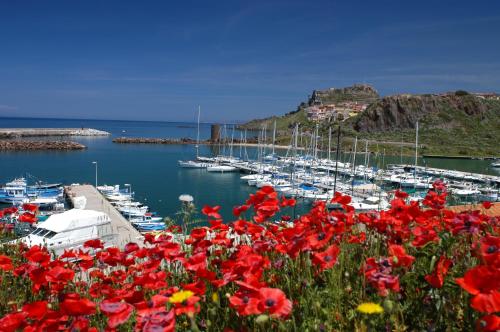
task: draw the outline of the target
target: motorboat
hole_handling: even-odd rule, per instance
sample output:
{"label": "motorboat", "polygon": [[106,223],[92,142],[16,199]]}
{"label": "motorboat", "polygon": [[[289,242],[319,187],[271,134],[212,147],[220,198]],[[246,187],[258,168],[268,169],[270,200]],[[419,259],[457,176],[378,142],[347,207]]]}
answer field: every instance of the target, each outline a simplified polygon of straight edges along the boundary
{"label": "motorboat", "polygon": [[228,165],[224,165],[218,164],[220,165],[212,165],[208,167],[207,166],[207,171],[210,172],[217,172],[221,173],[232,172],[239,170],[236,167]]}
{"label": "motorboat", "polygon": [[143,217],[137,218],[135,218],[130,220],[133,226],[137,228],[139,231],[143,232],[147,232],[160,230],[164,230],[166,226],[164,222],[163,223],[163,218],[155,215],[151,213],[147,213],[142,216]]}
{"label": "motorboat", "polygon": [[118,205],[117,210],[125,216],[130,217],[140,217],[144,215],[144,214],[148,212],[148,207],[146,206],[119,206]]}
{"label": "motorboat", "polygon": [[0,189],[0,203],[13,204],[21,204],[28,198],[27,191],[26,182],[21,181],[21,179],[16,179],[8,183],[6,183],[4,187]]}
{"label": "motorboat", "polygon": [[484,187],[486,188],[479,188],[480,194],[480,199],[486,201],[490,201],[494,202],[498,200],[499,198],[499,190],[494,188],[488,188]]}
{"label": "motorboat", "polygon": [[23,243],[31,247],[37,245],[46,247],[57,254],[61,254],[66,250],[72,249],[74,250],[83,249],[83,244],[89,240],[100,239],[106,247],[115,245],[115,240],[117,236],[112,227],[110,218],[106,213],[92,210],[71,209],[62,213],[52,215],[45,221],[39,224],[37,228],[30,234],[17,240],[12,241],[12,243]]}
{"label": "motorboat", "polygon": [[128,193],[116,192],[114,192],[110,194],[104,194],[104,195],[109,201],[114,202],[120,202],[131,201],[132,197],[132,194]]}
{"label": "motorboat", "polygon": [[390,205],[385,198],[381,197],[374,196],[370,196],[365,198],[361,198],[353,197],[352,202],[348,204],[353,207],[357,211],[371,211],[375,210],[379,211],[381,210],[385,210],[390,207]]}
{"label": "motorboat", "polygon": [[178,163],[180,167],[185,168],[191,168],[200,169],[210,167],[208,166],[212,165],[211,163],[196,161],[189,160],[187,161],[183,161],[179,160]]}

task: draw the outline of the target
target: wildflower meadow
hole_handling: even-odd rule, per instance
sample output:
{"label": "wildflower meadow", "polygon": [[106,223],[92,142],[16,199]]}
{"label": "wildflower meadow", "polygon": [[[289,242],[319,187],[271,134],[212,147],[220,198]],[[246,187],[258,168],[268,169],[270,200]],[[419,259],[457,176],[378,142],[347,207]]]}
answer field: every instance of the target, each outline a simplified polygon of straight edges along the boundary
{"label": "wildflower meadow", "polygon": [[[245,204],[234,208],[234,220],[222,220],[217,207],[206,206],[201,210],[207,219],[206,226],[186,230],[174,225],[164,233],[146,234],[144,244],[129,243],[123,250],[104,246],[100,240],[87,241],[83,249],[65,252],[57,258],[44,247],[3,244],[0,249],[0,331],[312,331],[498,331],[500,327],[500,253],[499,218],[484,215],[484,210],[456,213],[446,209],[446,187],[437,181],[422,203],[407,202],[407,193],[396,191],[389,210],[357,214],[349,204],[351,197],[337,193],[331,202],[316,201],[308,213],[294,219],[290,215],[296,200],[282,198],[270,187],[263,187],[249,197]],[[333,203],[338,209],[328,209]]]}

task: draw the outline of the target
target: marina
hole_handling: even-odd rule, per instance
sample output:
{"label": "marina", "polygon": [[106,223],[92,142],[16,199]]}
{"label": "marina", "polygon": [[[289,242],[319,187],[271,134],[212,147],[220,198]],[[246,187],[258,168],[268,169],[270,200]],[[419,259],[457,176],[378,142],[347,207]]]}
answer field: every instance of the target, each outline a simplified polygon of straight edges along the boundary
{"label": "marina", "polygon": [[[114,144],[111,139],[125,134],[130,137],[192,137],[196,140],[196,124],[190,124],[189,128],[181,123],[110,121],[52,120],[7,119],[2,121],[6,126],[19,127],[54,127],[58,126],[72,128],[83,126],[110,132],[112,136],[92,137],[75,137],[71,139],[88,146],[86,150],[74,152],[53,151],[27,152],[0,152],[0,183],[5,183],[29,173],[47,182],[69,185],[73,183],[95,183],[95,168],[92,162],[98,160],[98,186],[129,183],[133,185],[134,199],[153,209],[161,216],[174,218],[180,207],[179,196],[183,194],[191,194],[198,209],[205,205],[221,205],[220,213],[226,221],[232,220],[232,207],[242,204],[256,188],[240,178],[251,173],[268,175],[293,160],[293,142],[289,142],[287,149],[276,149],[272,157],[271,133],[266,143],[261,140],[256,146],[233,146],[233,160],[229,159],[231,146],[204,145],[200,144],[198,148],[200,160],[196,159],[196,144],[185,145],[135,144]],[[348,193],[354,183],[354,190],[365,190],[358,181],[364,180],[364,176],[379,187],[385,184],[380,180],[371,180],[374,168],[377,173],[391,165],[402,165],[413,179],[411,168],[414,164],[415,157],[383,155],[374,151],[368,154],[365,168],[364,142],[360,141],[355,161],[352,151],[339,151],[338,180],[346,183]],[[335,143],[331,145],[330,161],[328,162],[328,149],[325,143],[322,150],[318,148],[315,162],[305,155],[315,158],[310,142],[303,141],[301,146],[299,137],[296,159],[297,172],[305,168],[306,172],[320,178],[322,172],[331,177],[324,177],[325,183],[315,182],[325,191],[333,189],[336,154]],[[500,174],[500,169],[491,167],[492,161],[480,160],[423,159],[418,157],[419,169],[444,169],[464,175],[479,174],[478,178],[495,180]],[[225,156],[219,160],[222,165],[231,161],[238,171],[220,173],[206,171],[205,167],[212,163],[212,158]],[[211,126],[200,122],[200,141],[209,139]],[[179,161],[196,161],[196,165],[203,168],[179,168]],[[353,183],[347,173],[353,171],[354,160],[358,176]],[[302,204],[296,208],[299,214],[307,210],[309,204]],[[473,181],[473,186],[488,186],[486,181]],[[234,137],[241,137],[244,132],[236,130]],[[228,144],[232,133],[228,130]]]}

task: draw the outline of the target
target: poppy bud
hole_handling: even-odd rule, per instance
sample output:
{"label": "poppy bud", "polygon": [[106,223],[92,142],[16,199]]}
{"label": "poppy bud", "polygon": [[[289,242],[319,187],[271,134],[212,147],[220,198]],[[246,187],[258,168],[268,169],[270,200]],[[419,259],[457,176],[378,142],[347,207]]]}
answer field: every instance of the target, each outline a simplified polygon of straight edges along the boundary
{"label": "poppy bud", "polygon": [[259,324],[264,324],[269,320],[269,316],[267,315],[262,314],[258,316],[257,317],[255,320],[256,323]]}
{"label": "poppy bud", "polygon": [[433,271],[434,269],[434,267],[436,263],[437,257],[434,255],[433,254],[430,265],[430,270]]}
{"label": "poppy bud", "polygon": [[383,307],[386,312],[391,313],[393,311],[394,307],[394,302],[388,299],[385,299],[383,303]]}

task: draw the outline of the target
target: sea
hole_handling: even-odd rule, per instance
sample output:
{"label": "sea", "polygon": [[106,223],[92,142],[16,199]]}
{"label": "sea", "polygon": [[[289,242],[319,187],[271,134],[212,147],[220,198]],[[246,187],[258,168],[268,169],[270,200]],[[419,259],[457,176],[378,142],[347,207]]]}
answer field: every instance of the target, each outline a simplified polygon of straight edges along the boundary
{"label": "sea", "polygon": [[[181,205],[178,197],[183,194],[192,195],[198,211],[205,205],[220,205],[223,217],[227,220],[232,219],[232,208],[243,203],[256,189],[241,181],[239,173],[210,173],[202,169],[185,169],[178,167],[178,160],[193,159],[196,154],[195,145],[125,144],[112,143],[115,137],[187,138],[197,138],[197,124],[178,122],[62,119],[0,118],[0,128],[92,128],[110,132],[112,136],[100,137],[82,137],[48,138],[52,140],[72,140],[86,145],[88,149],[77,151],[0,151],[0,183],[5,183],[16,177],[24,176],[33,181],[38,180],[50,183],[95,183],[95,160],[97,164],[97,181],[99,185],[129,184],[135,194],[135,199],[149,206],[151,210],[162,216],[176,219]],[[490,168],[490,160],[470,160],[434,159],[419,159],[419,165],[498,175],[496,171]],[[380,167],[381,163],[414,163],[414,157],[388,156],[378,156],[370,159],[370,165]],[[232,152],[234,156],[242,156],[257,157],[257,148],[234,147]],[[202,156],[211,156],[222,152],[215,147],[200,145],[198,153]],[[210,124],[202,123],[200,127],[200,139],[208,139],[210,135]],[[357,162],[364,164],[364,156],[358,156]],[[227,129],[229,137],[233,133],[230,125]],[[278,150],[278,154],[286,154],[287,150]],[[240,133],[236,130],[235,137],[240,137]]]}

